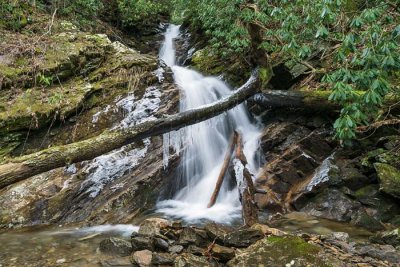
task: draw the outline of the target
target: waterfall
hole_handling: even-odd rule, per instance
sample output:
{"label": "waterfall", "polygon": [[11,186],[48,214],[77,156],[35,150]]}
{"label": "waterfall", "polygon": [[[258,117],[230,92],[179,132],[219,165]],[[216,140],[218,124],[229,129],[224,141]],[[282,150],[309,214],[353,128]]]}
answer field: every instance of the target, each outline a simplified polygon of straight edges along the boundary
{"label": "waterfall", "polygon": [[[181,153],[181,164],[175,186],[177,191],[173,198],[160,201],[157,206],[159,212],[171,217],[184,219],[189,222],[193,222],[205,219],[221,222],[229,222],[239,217],[241,208],[238,196],[238,189],[231,186],[227,179],[223,184],[216,204],[211,208],[206,208],[215,186],[216,180],[220,171],[229,140],[234,130],[238,131],[243,135],[244,152],[249,162],[249,168],[251,172],[256,173],[259,167],[256,156],[260,131],[258,127],[250,121],[248,112],[243,103],[233,109],[206,121],[164,135],[164,163],[167,167],[170,146],[174,147],[175,153]],[[179,25],[170,25],[165,34],[165,40],[160,51],[160,58],[172,69],[175,82],[181,90],[180,111],[183,111],[212,103],[223,97],[232,93],[231,88],[220,79],[213,77],[207,77],[191,69],[175,65],[176,53],[173,40],[179,36]]]}

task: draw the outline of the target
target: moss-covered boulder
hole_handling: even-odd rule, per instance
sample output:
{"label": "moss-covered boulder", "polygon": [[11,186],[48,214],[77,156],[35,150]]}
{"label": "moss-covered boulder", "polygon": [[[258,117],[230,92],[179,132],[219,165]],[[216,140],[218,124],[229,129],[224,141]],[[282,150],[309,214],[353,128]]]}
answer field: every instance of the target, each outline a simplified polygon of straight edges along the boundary
{"label": "moss-covered boulder", "polygon": [[312,266],[331,266],[332,260],[322,256],[320,248],[312,244],[308,243],[300,237],[290,236],[280,237],[274,236],[270,236],[259,241],[247,248],[237,253],[235,258],[228,262],[228,266],[242,267],[253,266]]}
{"label": "moss-covered boulder", "polygon": [[400,170],[388,164],[380,163],[375,163],[374,166],[376,170],[379,180],[380,185],[380,189],[381,191],[390,195],[397,198],[400,198]]}

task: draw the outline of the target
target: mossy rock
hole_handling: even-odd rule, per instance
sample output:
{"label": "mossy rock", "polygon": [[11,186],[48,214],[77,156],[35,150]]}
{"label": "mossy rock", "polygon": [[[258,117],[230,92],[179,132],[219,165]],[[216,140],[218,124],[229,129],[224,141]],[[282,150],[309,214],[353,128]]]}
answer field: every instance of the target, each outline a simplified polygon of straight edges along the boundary
{"label": "mossy rock", "polygon": [[225,80],[234,86],[239,86],[243,84],[250,75],[250,69],[246,68],[244,63],[237,60],[225,61],[220,59],[218,55],[214,55],[208,48],[204,48],[195,52],[192,57],[192,64],[193,68],[205,74],[216,76],[223,75]]}
{"label": "mossy rock", "polygon": [[388,164],[382,163],[375,163],[374,166],[378,175],[380,186],[380,190],[396,198],[400,198],[400,170]]}
{"label": "mossy rock", "polygon": [[259,241],[238,253],[235,258],[228,262],[228,266],[237,267],[244,266],[284,266],[288,264],[292,266],[332,266],[333,260],[322,256],[322,250],[315,245],[308,243],[300,237],[290,236],[279,237],[277,236],[270,236]]}

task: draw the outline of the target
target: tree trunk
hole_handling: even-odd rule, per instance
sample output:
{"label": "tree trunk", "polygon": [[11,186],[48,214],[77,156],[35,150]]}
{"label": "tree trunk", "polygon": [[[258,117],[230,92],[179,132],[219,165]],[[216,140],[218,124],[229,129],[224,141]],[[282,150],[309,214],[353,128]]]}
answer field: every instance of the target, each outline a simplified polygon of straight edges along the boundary
{"label": "tree trunk", "polygon": [[247,160],[243,152],[243,146],[242,139],[241,135],[240,135],[235,132],[238,136],[236,139],[237,143],[236,144],[236,159],[240,161],[243,166],[243,177],[244,189],[242,192],[239,188],[239,194],[241,194],[242,212],[243,219],[246,226],[251,226],[256,223],[258,223],[258,209],[254,197],[257,192],[253,183],[252,176],[247,167]]}
{"label": "tree trunk", "polygon": [[207,207],[210,208],[214,205],[216,201],[226,173],[229,166],[230,161],[238,138],[236,131],[232,136],[229,143],[228,147],[220,173],[217,179],[216,185],[213,193],[210,199],[209,203]]}
{"label": "tree trunk", "polygon": [[[250,103],[254,103],[264,107],[271,108],[297,108],[304,109],[310,111],[324,111],[335,112],[340,111],[341,107],[339,104],[328,100],[329,97],[332,91],[315,90],[316,91],[295,91],[275,90],[271,90],[265,92],[256,94],[251,98],[249,100]],[[389,106],[393,105],[392,110],[397,112],[400,107],[400,105],[394,106],[400,101],[400,97],[396,95],[389,95],[385,97],[384,106]],[[358,94],[364,94],[365,92],[359,90]]]}
{"label": "tree trunk", "polygon": [[228,97],[222,99],[212,104],[190,110],[177,114],[142,123],[128,129],[108,130],[98,136],[78,142],[61,146],[52,147],[42,151],[9,160],[0,166],[0,189],[4,187],[35,175],[74,163],[89,160],[136,141],[152,136],[158,135],[185,127],[208,119],[218,115],[238,105],[257,92],[259,88],[259,74],[257,69],[245,84],[235,91]]}

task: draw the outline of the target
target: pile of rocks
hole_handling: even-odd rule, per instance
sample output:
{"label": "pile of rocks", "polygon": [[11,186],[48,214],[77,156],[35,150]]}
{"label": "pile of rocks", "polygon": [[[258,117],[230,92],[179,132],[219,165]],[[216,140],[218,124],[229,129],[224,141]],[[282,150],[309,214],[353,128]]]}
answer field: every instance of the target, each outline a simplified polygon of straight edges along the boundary
{"label": "pile of rocks", "polygon": [[291,266],[371,266],[394,266],[400,259],[400,254],[393,246],[373,244],[362,244],[350,242],[347,233],[335,233],[328,236],[321,236],[304,234],[296,235],[290,235],[277,229],[261,224],[256,224],[249,228],[234,228],[229,226],[212,223],[206,224],[202,227],[192,226],[182,226],[182,222],[173,222],[158,218],[152,218],[144,221],[140,226],[138,233],[132,233],[131,242],[116,238],[109,238],[102,241],[100,245],[100,252],[113,255],[119,257],[103,262],[103,266],[232,266]]}

